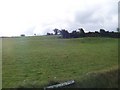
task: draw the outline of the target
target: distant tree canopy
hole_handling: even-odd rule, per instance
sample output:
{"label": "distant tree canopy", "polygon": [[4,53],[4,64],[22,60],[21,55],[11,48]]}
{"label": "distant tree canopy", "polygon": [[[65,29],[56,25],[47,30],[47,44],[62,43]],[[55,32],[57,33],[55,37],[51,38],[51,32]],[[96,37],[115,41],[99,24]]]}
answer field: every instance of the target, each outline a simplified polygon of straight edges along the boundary
{"label": "distant tree canopy", "polygon": [[105,33],[105,30],[104,29],[100,29],[100,33],[103,34]]}
{"label": "distant tree canopy", "polygon": [[81,28],[77,30],[81,31],[79,32],[75,30],[71,32],[73,33],[69,33],[67,30],[63,29],[60,31],[63,38],[75,38],[84,37],[85,35],[85,33],[83,29]]}
{"label": "distant tree canopy", "polygon": [[80,32],[80,36],[83,37],[85,36],[85,32],[84,32],[83,28],[81,28],[77,30],[81,31]]}
{"label": "distant tree canopy", "polygon": [[59,32],[59,29],[56,28],[53,30],[55,34],[56,36]]}
{"label": "distant tree canopy", "polygon": [[53,35],[53,33],[47,33],[47,35]]}
{"label": "distant tree canopy", "polygon": [[60,35],[61,34],[63,38],[69,38],[70,36],[69,37],[69,32],[67,30],[63,29],[60,31]]}
{"label": "distant tree canopy", "polygon": [[120,28],[117,28],[117,32],[120,32]]}
{"label": "distant tree canopy", "polygon": [[24,35],[26,34],[21,34],[22,37],[26,36]]}
{"label": "distant tree canopy", "polygon": [[[111,31],[113,32],[105,31],[105,29],[101,29],[98,31],[85,33],[83,28],[79,28],[78,30],[80,31],[74,30],[70,33],[68,32],[69,31],[64,29],[60,30],[55,28],[53,31],[55,32],[55,35],[58,35],[59,32],[63,39],[64,38],[74,38],[87,37],[111,37],[116,38],[120,37],[120,33],[119,33],[115,32]],[[48,35],[52,35],[54,34],[48,33],[46,34]],[[117,31],[119,32],[119,28],[117,28]]]}
{"label": "distant tree canopy", "polygon": [[85,33],[83,29],[84,28],[80,28],[78,29],[82,35],[83,34]]}

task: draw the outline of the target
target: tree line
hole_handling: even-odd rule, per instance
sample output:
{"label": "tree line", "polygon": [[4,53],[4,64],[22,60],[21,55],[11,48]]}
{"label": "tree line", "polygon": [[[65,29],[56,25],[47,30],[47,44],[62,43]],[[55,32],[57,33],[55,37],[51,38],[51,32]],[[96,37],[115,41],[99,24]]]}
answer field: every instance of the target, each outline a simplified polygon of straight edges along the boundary
{"label": "tree line", "polygon": [[61,38],[74,38],[87,37],[109,37],[116,38],[120,38],[120,32],[119,31],[120,31],[118,27],[117,30],[118,32],[115,32],[111,31],[113,32],[106,31],[103,29],[98,30],[100,31],[90,32],[85,33],[83,28],[79,28],[78,30],[75,30],[70,33],[68,32],[69,31],[64,29],[60,30],[56,28],[52,31],[54,31],[54,34],[52,33],[47,33],[47,35],[60,35],[63,37]]}

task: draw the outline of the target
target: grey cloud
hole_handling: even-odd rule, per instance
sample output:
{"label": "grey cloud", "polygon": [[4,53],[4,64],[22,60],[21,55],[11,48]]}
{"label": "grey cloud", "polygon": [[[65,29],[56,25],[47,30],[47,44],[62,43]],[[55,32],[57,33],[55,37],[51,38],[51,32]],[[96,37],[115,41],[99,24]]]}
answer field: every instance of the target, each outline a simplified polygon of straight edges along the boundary
{"label": "grey cloud", "polygon": [[36,27],[34,26],[29,28],[24,32],[22,33],[25,33],[27,35],[33,35],[34,33],[34,31]]}
{"label": "grey cloud", "polygon": [[100,16],[100,12],[103,13],[99,10],[102,10],[98,7],[100,6],[96,7],[93,8],[95,9],[91,8],[90,8],[84,11],[78,11],[75,15],[75,22],[81,23],[82,24],[95,23],[96,25],[96,23],[100,24],[98,23],[103,23],[104,21],[104,17]]}
{"label": "grey cloud", "polygon": [[[83,12],[82,10],[81,12],[81,9],[77,9],[79,10],[74,14],[74,21],[69,22],[69,21],[60,22],[62,21],[54,22],[43,25],[44,29],[44,32],[42,33],[51,32],[52,32],[53,27],[51,26],[55,26],[54,28],[62,29],[56,26],[62,26],[66,29],[70,31],[75,30],[81,27],[85,29],[85,31],[99,31],[100,28],[102,28],[106,30],[112,31],[116,30],[117,26],[117,21],[114,21],[113,23],[113,18],[117,16],[118,12],[117,2],[113,3],[112,1],[110,2],[108,1],[107,3],[99,4],[91,6],[85,7]],[[65,27],[63,26],[67,23],[68,26]]]}
{"label": "grey cloud", "polygon": [[108,3],[95,5],[88,7],[83,11],[79,10],[79,11],[75,13],[75,21],[82,24],[92,23],[96,23],[94,24],[99,23],[97,24],[102,23],[103,23],[107,20],[111,20],[112,18],[113,17],[117,15],[118,13],[118,9],[117,4],[118,6],[117,2],[106,2]]}
{"label": "grey cloud", "polygon": [[119,0],[118,7],[118,26],[120,29],[120,2]]}
{"label": "grey cloud", "polygon": [[[79,10],[79,11],[75,13],[75,16],[74,23],[76,23],[75,27],[76,26],[80,26],[80,25],[84,27],[86,30],[87,28],[87,31],[91,30],[95,31],[93,30],[99,30],[100,28],[104,28],[110,31],[115,30],[116,30],[117,26],[117,21],[114,21],[113,23],[113,18],[117,18],[118,10],[117,3],[110,2],[110,3],[105,4],[101,5],[103,4],[96,6],[92,6],[83,11]],[[119,7],[120,9],[120,6]],[[119,11],[120,13],[120,10]]]}

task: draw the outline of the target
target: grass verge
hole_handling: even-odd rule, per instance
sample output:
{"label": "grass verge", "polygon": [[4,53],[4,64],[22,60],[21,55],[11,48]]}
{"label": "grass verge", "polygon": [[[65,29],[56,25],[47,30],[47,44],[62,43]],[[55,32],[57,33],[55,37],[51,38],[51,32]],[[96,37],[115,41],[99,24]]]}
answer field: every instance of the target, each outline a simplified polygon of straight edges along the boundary
{"label": "grass verge", "polygon": [[[74,80],[76,81],[75,84],[68,86],[62,88],[118,88],[118,80],[120,80],[120,78],[118,78],[118,72],[120,72],[120,70],[116,69],[111,69],[113,70],[108,70],[104,71],[94,72],[88,73],[82,77],[78,78],[80,79]],[[55,80],[51,81],[53,80],[50,81],[47,83],[43,85],[38,85],[37,82],[31,82],[23,83],[17,87],[20,88],[29,88],[27,87],[32,88],[43,88],[47,86],[58,84],[62,82],[63,82],[65,81]]]}

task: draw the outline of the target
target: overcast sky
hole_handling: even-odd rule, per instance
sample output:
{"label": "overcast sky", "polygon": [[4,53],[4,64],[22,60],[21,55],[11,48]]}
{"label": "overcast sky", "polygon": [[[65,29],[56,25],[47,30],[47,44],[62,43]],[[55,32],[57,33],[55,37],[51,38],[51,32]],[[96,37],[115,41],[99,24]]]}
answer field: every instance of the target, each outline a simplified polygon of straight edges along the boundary
{"label": "overcast sky", "polygon": [[112,31],[116,31],[116,29],[118,26],[118,1],[120,0],[0,0],[0,36],[18,36],[23,33],[27,35],[32,35],[35,33],[38,35],[42,35],[47,33],[48,32],[52,32],[54,28],[62,29],[66,29],[70,31],[75,30],[82,27],[83,29],[84,27],[85,31],[96,31],[100,29],[100,28],[104,28],[106,30]]}

